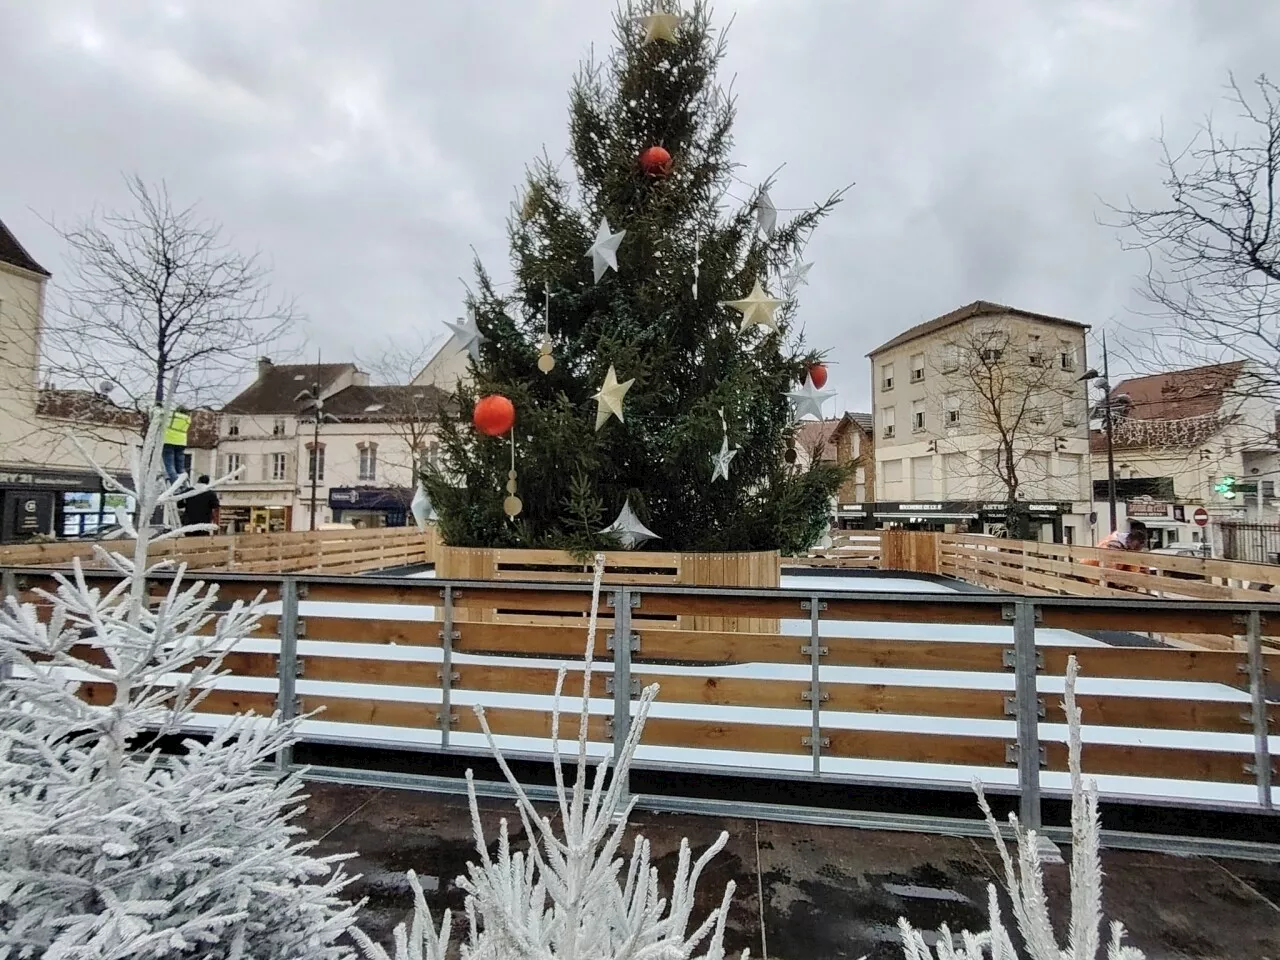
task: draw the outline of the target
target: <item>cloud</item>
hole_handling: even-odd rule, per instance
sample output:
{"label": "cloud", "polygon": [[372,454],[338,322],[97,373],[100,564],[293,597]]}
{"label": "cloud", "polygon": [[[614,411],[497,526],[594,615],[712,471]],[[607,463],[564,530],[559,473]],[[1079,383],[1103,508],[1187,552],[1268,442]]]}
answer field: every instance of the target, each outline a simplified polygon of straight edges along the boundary
{"label": "cloud", "polygon": [[[567,90],[580,59],[611,44],[610,5],[596,0],[488,0],[479,4],[372,0],[358,6],[339,0],[115,0],[111,5],[80,0],[0,1],[0,57],[21,84],[0,101],[0,214],[56,275],[62,268],[59,245],[40,217],[74,218],[95,206],[122,202],[121,170],[167,180],[174,195],[222,221],[240,246],[260,248],[274,265],[278,287],[297,296],[310,319],[306,335],[332,359],[365,350],[369,336],[430,337],[458,313],[474,247],[498,275],[507,269],[505,216],[526,164],[543,151],[559,158],[567,145]],[[716,11],[722,24],[734,14],[726,72],[739,98],[736,157],[750,182],[785,164],[773,195],[779,207],[800,207],[853,180],[858,186],[817,235],[806,257],[815,263],[801,313],[810,343],[829,347],[840,404],[855,410],[869,406],[867,350],[903,328],[975,299],[994,299],[1095,324],[1130,319],[1141,262],[1121,252],[1111,231],[1098,225],[1099,199],[1151,196],[1160,184],[1154,136],[1187,137],[1218,100],[1229,69],[1246,79],[1265,68],[1280,27],[1280,6],[1269,0],[1216,4],[1186,0],[970,0],[902,0],[893,4],[724,0]]]}

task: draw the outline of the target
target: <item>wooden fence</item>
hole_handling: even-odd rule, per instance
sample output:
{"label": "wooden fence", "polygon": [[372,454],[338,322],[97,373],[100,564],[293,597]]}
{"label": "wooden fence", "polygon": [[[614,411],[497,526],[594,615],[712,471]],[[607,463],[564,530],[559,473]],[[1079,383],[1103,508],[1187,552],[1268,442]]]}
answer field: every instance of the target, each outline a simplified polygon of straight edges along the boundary
{"label": "wooden fence", "polygon": [[[852,760],[1017,769],[1022,814],[1038,823],[1042,771],[1066,770],[1066,744],[1040,737],[1040,722],[1063,724],[1061,697],[1037,688],[1037,677],[1062,677],[1070,654],[1078,658],[1083,677],[1179,682],[1176,692],[1127,688],[1078,695],[1086,726],[1187,732],[1185,745],[1170,746],[1170,735],[1086,743],[1085,773],[1242,786],[1256,808],[1271,809],[1277,766],[1267,737],[1280,723],[1280,694],[1275,685],[1280,656],[1261,650],[1258,623],[1280,615],[1280,606],[1206,601],[1191,605],[1125,595],[1125,599],[1019,598],[969,594],[887,596],[827,591],[701,589],[657,584],[612,586],[595,653],[603,667],[592,678],[591,696],[613,701],[592,717],[590,739],[619,744],[631,720],[631,703],[641,686],[658,682],[663,714],[648,721],[645,746],[718,752],[743,751],[758,775],[768,775],[773,765],[823,780],[856,777],[841,766]],[[547,738],[552,724],[549,709],[512,704],[511,694],[550,694],[556,673],[544,660],[581,661],[591,594],[582,585],[308,577],[276,579],[232,575],[220,578],[222,599],[254,596],[262,589],[296,615],[267,617],[263,632],[280,640],[280,652],[235,652],[224,664],[232,675],[200,707],[211,713],[322,711],[322,721],[433,732],[420,750],[480,749],[458,742],[480,731],[475,713],[458,700],[482,703],[495,734]],[[1249,650],[1240,652],[1037,643],[1038,630],[1151,629],[1233,637],[1242,618],[1251,623]],[[632,616],[641,611],[648,616],[807,620],[804,635],[658,628]],[[573,611],[577,625],[503,624],[459,615],[503,608]],[[384,614],[374,605],[354,616],[319,616],[305,609],[315,600],[402,606]],[[27,600],[49,577],[23,570],[7,580]],[[885,624],[928,624],[921,639],[884,639]],[[367,645],[342,656],[299,648],[317,640]],[[228,689],[244,678],[277,679],[281,693]],[[990,627],[981,640],[943,639],[954,625]],[[84,683],[81,694],[91,703],[109,703],[111,684]],[[699,759],[664,758],[662,769],[706,769],[705,753]],[[880,669],[936,673],[940,681],[894,679]],[[395,658],[395,646],[436,650],[427,660]],[[859,714],[903,717],[900,730],[859,719]],[[335,695],[312,686],[320,680],[359,685]],[[413,701],[380,692],[390,686],[420,688]],[[1208,732],[1241,735],[1210,747],[1202,739]],[[566,692],[581,690],[581,669],[575,666]],[[861,677],[829,668],[867,669]],[[896,786],[911,786],[906,774],[893,777]],[[403,605],[418,607],[420,616],[406,616]],[[708,716],[705,707],[730,708]]]}
{"label": "wooden fence", "polygon": [[[233,571],[254,573],[321,572],[350,574],[435,562],[437,540],[433,527],[422,533],[413,527],[394,528],[346,529],[249,535],[177,538],[153,544],[148,553],[152,561],[168,558],[199,571]],[[94,548],[100,545],[111,551],[132,555],[133,540],[101,541],[75,541],[0,547],[0,566],[23,567],[47,566],[68,567],[76,558],[86,567],[97,568],[103,565]]]}

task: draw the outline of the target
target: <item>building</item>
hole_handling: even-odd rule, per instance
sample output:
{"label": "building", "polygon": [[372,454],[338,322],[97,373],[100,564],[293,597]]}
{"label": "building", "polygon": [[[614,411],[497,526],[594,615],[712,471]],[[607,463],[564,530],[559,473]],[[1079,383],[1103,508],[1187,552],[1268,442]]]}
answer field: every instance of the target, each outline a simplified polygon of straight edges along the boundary
{"label": "building", "polygon": [[[60,390],[41,386],[39,372],[47,284],[52,275],[35,261],[5,224],[0,221],[0,542],[20,542],[31,538],[93,535],[112,519],[116,506],[127,506],[117,495],[105,492],[101,478],[85,460],[86,453],[107,472],[126,481],[134,448],[139,444],[143,426],[142,414],[115,405],[106,394],[83,390]],[[193,470],[211,466],[216,433],[208,416],[192,418]]]}
{"label": "building", "polygon": [[871,414],[846,412],[840,418],[801,422],[796,434],[797,464],[804,468],[816,457],[854,467],[851,476],[843,483],[834,499],[833,515],[839,526],[858,525],[864,518],[864,504],[875,499],[875,464],[873,418]]}
{"label": "building", "polygon": [[[240,472],[221,494],[220,522],[228,532],[268,532],[311,529],[314,505],[315,526],[342,521],[361,526],[403,526],[415,483],[415,468],[422,458],[436,457],[435,422],[449,396],[433,385],[373,386],[353,363],[278,365],[265,358],[259,361],[256,380],[222,409],[218,448],[220,473]],[[320,420],[315,417],[311,397],[318,396],[323,405]]]}
{"label": "building", "polygon": [[[1203,507],[1214,527],[1233,522],[1280,523],[1280,499],[1275,495],[1280,472],[1276,411],[1270,402],[1251,390],[1248,363],[1237,361],[1124,379],[1113,387],[1108,398],[1113,415],[1113,439],[1118,521],[1140,520],[1149,527],[1154,546],[1202,541],[1202,528],[1194,522],[1195,507]],[[1094,489],[1100,512],[1108,512],[1109,493],[1106,434],[1101,414],[1096,414],[1091,426]]]}
{"label": "building", "polygon": [[905,331],[867,354],[872,365],[876,502],[865,507],[865,525],[997,533],[1005,531],[1011,501],[1030,517],[1030,535],[1052,541],[1087,542],[1091,538],[1087,385],[1078,381],[1086,366],[1086,324],[979,300]]}

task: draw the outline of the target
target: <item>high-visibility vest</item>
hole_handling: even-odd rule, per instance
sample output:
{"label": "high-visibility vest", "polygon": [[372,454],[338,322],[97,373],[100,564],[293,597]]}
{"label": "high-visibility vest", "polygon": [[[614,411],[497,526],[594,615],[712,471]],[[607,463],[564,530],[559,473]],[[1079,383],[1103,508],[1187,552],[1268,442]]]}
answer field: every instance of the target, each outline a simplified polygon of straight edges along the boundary
{"label": "high-visibility vest", "polygon": [[167,445],[186,446],[191,418],[189,414],[174,410],[164,433],[163,443]]}

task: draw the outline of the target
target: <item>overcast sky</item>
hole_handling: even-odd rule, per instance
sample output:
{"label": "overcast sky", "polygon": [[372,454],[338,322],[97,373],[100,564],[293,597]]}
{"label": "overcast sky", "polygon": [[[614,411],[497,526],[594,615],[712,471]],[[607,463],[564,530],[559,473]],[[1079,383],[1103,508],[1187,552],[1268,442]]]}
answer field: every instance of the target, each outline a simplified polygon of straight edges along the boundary
{"label": "overcast sky", "polygon": [[[167,180],[175,197],[222,221],[238,245],[268,254],[278,289],[296,296],[309,318],[306,337],[331,360],[367,353],[378,338],[433,336],[458,313],[473,246],[499,276],[507,273],[504,219],[526,162],[544,149],[559,157],[567,146],[567,89],[584,53],[609,46],[612,3],[602,0],[0,0],[0,62],[5,63],[5,93],[0,98],[0,216],[55,277],[64,269],[59,241],[41,218],[73,219],[95,205],[123,202],[122,170]],[[1280,2],[1257,0],[721,0],[718,21],[734,16],[726,71],[739,97],[736,158],[751,181],[786,163],[773,196],[778,207],[798,207],[854,180],[857,185],[808,248],[813,268],[800,313],[812,343],[829,347],[840,407],[869,408],[867,351],[906,327],[979,298],[1099,325],[1127,321],[1140,302],[1131,291],[1145,261],[1120,251],[1114,231],[1098,225],[1100,201],[1158,197],[1157,134],[1183,141],[1219,100],[1228,74],[1280,73]]]}

